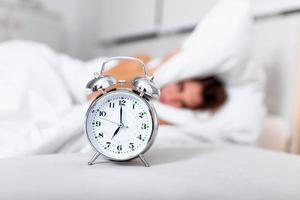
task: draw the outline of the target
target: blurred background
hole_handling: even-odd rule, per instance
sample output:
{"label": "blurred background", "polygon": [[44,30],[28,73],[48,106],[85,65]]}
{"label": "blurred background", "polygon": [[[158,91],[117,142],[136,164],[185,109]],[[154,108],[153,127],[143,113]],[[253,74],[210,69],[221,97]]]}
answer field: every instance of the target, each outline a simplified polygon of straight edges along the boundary
{"label": "blurred background", "polygon": [[[61,52],[83,60],[89,59],[104,55],[133,55],[139,53],[146,53],[154,57],[161,57],[180,45],[182,41],[193,29],[195,25],[217,1],[213,0],[126,0],[119,1],[114,0],[0,0],[0,41],[16,39],[27,39],[42,42]],[[299,66],[300,58],[300,0],[252,0],[253,12],[255,19],[253,34],[253,45],[251,54],[264,67],[267,77],[266,94],[266,101],[268,113],[260,143],[261,147],[282,151],[300,153],[299,141],[300,131],[300,80]]]}

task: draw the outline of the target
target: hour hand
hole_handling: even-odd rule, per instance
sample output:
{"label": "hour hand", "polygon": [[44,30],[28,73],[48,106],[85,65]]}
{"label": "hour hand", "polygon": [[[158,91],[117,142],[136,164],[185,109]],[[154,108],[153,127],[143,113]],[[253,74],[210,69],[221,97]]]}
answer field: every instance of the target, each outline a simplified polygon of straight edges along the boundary
{"label": "hour hand", "polygon": [[119,126],[114,133],[111,139],[112,139],[116,136],[120,129],[120,126]]}

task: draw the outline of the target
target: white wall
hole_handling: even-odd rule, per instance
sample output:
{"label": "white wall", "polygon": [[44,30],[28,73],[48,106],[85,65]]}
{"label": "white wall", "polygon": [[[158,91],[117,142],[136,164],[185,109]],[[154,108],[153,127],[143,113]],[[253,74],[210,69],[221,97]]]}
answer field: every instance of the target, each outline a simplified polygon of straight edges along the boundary
{"label": "white wall", "polygon": [[[207,0],[203,1],[195,0],[126,0],[121,3],[117,0],[101,0],[99,3],[100,10],[105,9],[100,14],[99,18],[103,17],[98,26],[98,37],[100,41],[111,40],[119,37],[144,33],[148,30],[148,33],[159,31],[167,31],[171,28],[189,25],[198,22],[201,18],[214,4],[218,0]],[[100,54],[111,55],[131,55],[139,53],[146,53],[155,56],[161,56],[174,49],[180,46],[181,42],[186,35],[169,35],[166,37],[138,42],[128,43],[123,45],[99,47],[98,51]],[[107,20],[112,15],[117,17]],[[107,12],[108,8],[113,8],[113,10]]]}
{"label": "white wall", "polygon": [[269,112],[273,114],[277,114],[282,116],[289,121],[291,120],[292,116],[293,102],[295,87],[295,79],[297,68],[299,64],[300,19],[300,15],[287,17],[270,19],[256,24],[254,28],[254,32],[253,55],[254,59],[265,68],[267,79],[267,101]]}
{"label": "white wall", "polygon": [[0,41],[3,41],[15,39],[19,39],[32,40],[48,44],[50,46],[58,50],[63,50],[63,42],[64,40],[62,31],[62,27],[60,21],[60,17],[56,13],[47,11],[42,9],[39,5],[32,2],[29,4],[23,4],[13,3],[13,1],[6,1],[0,0]]}
{"label": "white wall", "polygon": [[61,16],[65,34],[66,35],[65,48],[66,53],[79,58],[83,59],[87,59],[93,57],[97,44],[96,34],[97,14],[97,0],[40,0],[44,5],[45,9],[47,9],[59,13]]}

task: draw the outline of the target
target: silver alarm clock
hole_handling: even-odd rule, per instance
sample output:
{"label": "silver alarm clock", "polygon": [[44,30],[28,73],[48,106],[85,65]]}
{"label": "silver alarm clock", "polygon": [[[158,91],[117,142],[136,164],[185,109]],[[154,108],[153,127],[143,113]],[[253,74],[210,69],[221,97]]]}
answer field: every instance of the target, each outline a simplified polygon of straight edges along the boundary
{"label": "silver alarm clock", "polygon": [[[100,74],[96,73],[94,78],[87,84],[87,88],[90,93],[98,91],[102,92],[91,104],[86,114],[85,129],[86,134],[91,145],[96,152],[92,159],[88,164],[92,165],[99,156],[102,155],[111,160],[116,161],[127,161],[139,157],[146,167],[150,166],[143,155],[152,145],[156,136],[158,128],[158,120],[156,112],[150,100],[152,98],[158,98],[160,94],[158,87],[153,83],[153,78],[148,75],[146,66],[141,60],[130,57],[112,57],[103,62]],[[112,86],[125,83],[121,80],[117,81],[113,76],[104,76],[103,72],[107,63],[114,60],[129,60],[134,61],[140,64],[144,71],[144,76],[134,78],[132,82],[132,88],[107,89]]]}

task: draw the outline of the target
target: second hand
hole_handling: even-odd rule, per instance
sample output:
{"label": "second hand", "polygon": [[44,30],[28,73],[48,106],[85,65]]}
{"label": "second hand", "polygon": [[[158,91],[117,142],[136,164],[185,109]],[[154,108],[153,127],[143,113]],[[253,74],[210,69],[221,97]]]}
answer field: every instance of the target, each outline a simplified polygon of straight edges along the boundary
{"label": "second hand", "polygon": [[[118,123],[105,118],[101,118],[100,116],[100,119],[113,123],[119,126],[122,126]],[[128,126],[124,126],[122,127],[128,128]]]}

